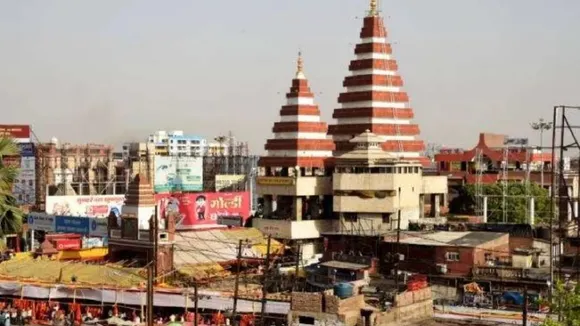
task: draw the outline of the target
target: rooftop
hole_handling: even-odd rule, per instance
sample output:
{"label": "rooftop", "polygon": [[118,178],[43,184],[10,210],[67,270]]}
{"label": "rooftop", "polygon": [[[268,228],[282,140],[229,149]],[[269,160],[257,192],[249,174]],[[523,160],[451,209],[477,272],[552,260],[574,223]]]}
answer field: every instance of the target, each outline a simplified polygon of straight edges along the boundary
{"label": "rooftop", "polygon": [[355,270],[359,270],[366,269],[370,267],[369,265],[352,263],[348,262],[338,261],[333,260],[331,261],[327,261],[319,264],[321,266],[338,269]]}
{"label": "rooftop", "polygon": [[[507,235],[507,233],[491,232],[462,232],[440,231],[433,232],[405,232],[401,234],[400,243],[424,246],[447,246],[470,247],[476,247],[495,240]],[[396,234],[390,234],[384,237],[384,242],[396,242]]]}
{"label": "rooftop", "polygon": [[[129,288],[142,286],[146,280],[143,275],[145,270],[136,268],[125,268],[115,265],[106,264],[106,265],[89,264],[76,262],[67,262],[52,260],[45,258],[34,259],[30,254],[19,254],[13,259],[0,263],[0,279],[16,280],[26,282],[69,284],[106,287],[115,288]],[[73,275],[77,279],[73,283]]]}
{"label": "rooftop", "polygon": [[[267,238],[259,230],[252,228],[239,228],[235,229],[216,229],[199,231],[179,232],[175,233],[175,258],[174,262],[178,269],[190,269],[194,266],[199,265],[212,265],[231,262],[237,259],[238,246],[240,240],[247,241],[248,245],[242,251],[242,256],[261,258],[265,256],[267,247]],[[283,245],[275,240],[271,240],[271,253],[275,253],[283,249]]]}

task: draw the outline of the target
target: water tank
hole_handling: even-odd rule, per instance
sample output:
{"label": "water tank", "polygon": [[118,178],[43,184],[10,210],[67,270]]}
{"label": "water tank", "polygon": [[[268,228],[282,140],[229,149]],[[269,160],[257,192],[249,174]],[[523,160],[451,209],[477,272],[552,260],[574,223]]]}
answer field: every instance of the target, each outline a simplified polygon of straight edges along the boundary
{"label": "water tank", "polygon": [[352,285],[348,283],[339,283],[334,286],[334,294],[340,298],[342,299],[350,297],[353,295],[353,285]]}

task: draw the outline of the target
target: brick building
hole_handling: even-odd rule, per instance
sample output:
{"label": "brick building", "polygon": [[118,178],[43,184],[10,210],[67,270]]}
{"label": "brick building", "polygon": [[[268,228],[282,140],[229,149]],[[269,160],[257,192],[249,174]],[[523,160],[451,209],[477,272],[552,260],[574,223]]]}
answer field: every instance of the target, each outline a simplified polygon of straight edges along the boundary
{"label": "brick building", "polygon": [[[509,234],[493,232],[463,232],[436,231],[432,232],[404,232],[400,237],[399,252],[405,256],[398,267],[402,270],[417,273],[465,277],[470,275],[474,267],[481,266],[493,265],[507,259],[510,255],[509,240]],[[384,238],[381,248],[382,253],[397,252],[396,235],[390,234]]]}

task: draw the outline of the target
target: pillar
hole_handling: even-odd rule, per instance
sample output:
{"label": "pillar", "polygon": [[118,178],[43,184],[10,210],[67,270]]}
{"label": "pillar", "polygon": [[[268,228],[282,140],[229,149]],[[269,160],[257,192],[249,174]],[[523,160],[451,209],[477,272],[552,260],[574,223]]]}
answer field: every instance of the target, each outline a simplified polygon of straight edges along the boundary
{"label": "pillar", "polygon": [[420,218],[424,218],[425,216],[424,212],[425,210],[425,199],[423,194],[420,194],[419,197],[419,208],[420,212],[419,216]]}
{"label": "pillar", "polygon": [[273,210],[273,200],[272,195],[264,195],[263,198],[263,205],[264,205],[263,209],[263,213],[264,217],[266,217],[272,214]]}
{"label": "pillar", "polygon": [[303,213],[303,198],[301,197],[294,197],[293,200],[293,213],[292,220],[299,221],[303,220],[302,219]]}
{"label": "pillar", "polygon": [[440,195],[438,194],[432,194],[431,197],[431,214],[429,214],[433,217],[440,217]]}
{"label": "pillar", "polygon": [[533,226],[535,222],[535,198],[533,197],[531,197],[529,201],[529,210],[528,208],[529,215],[528,220],[530,225]]}
{"label": "pillar", "polygon": [[482,219],[482,223],[487,223],[488,221],[488,198],[489,197],[485,196],[483,198],[483,205]]}

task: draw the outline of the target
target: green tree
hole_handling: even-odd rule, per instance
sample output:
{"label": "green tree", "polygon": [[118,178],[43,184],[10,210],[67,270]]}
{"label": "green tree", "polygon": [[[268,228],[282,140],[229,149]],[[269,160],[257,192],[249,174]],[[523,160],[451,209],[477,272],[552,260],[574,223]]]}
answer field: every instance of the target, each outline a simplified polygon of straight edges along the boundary
{"label": "green tree", "polygon": [[24,218],[24,213],[17,205],[12,190],[13,185],[18,175],[18,168],[4,164],[4,158],[19,155],[19,149],[15,142],[10,138],[0,137],[0,235],[15,233],[21,231],[23,216]]}
{"label": "green tree", "polygon": [[547,318],[542,324],[542,326],[580,326],[580,287],[560,282],[556,282],[553,292],[553,302],[550,306],[552,312],[561,316],[560,322],[552,318]]}
{"label": "green tree", "polygon": [[[505,209],[507,213],[507,221],[513,223],[526,223],[528,220],[527,216],[526,183],[508,183]],[[481,195],[487,196],[488,200],[487,204],[488,210],[488,221],[493,222],[503,222],[504,205],[503,204],[503,185],[499,183],[482,185]],[[471,215],[476,214],[477,199],[475,185],[470,184],[464,186],[459,189],[458,194],[450,203],[450,213],[455,214],[464,214]],[[534,183],[529,183],[529,196],[534,198],[534,203],[536,223],[548,222],[549,218],[549,214],[550,202],[547,190]]]}

